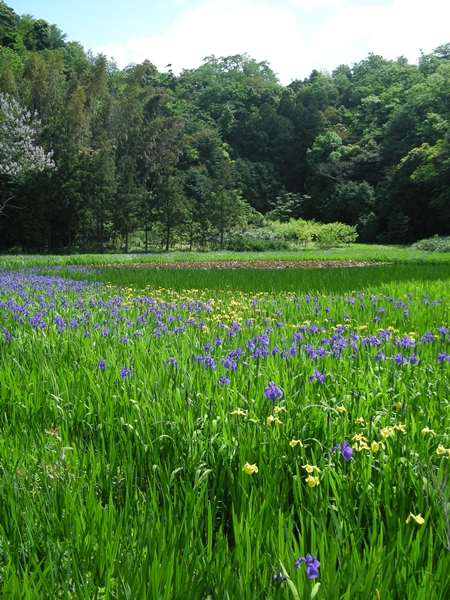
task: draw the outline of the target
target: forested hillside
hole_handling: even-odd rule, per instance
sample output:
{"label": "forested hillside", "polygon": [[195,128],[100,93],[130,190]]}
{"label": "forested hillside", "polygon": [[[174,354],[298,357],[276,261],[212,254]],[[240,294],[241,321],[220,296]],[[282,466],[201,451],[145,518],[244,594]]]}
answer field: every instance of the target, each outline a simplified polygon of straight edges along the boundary
{"label": "forested hillside", "polygon": [[87,54],[78,42],[68,40],[57,26],[27,15],[20,16],[0,0],[0,251],[57,252],[126,250],[139,243],[143,251],[156,246],[169,248],[178,242],[192,248],[221,247],[231,232],[277,220],[286,221],[290,218],[344,223],[358,227],[358,241],[408,243],[436,234],[450,234],[450,42],[419,58],[414,66],[401,56],[394,62],[373,54],[350,66],[342,64],[330,74],[314,70],[307,79],[282,86],[267,62],[258,62],[248,56],[207,57],[200,67],[179,73],[158,72],[150,60],[121,70],[103,55]]}

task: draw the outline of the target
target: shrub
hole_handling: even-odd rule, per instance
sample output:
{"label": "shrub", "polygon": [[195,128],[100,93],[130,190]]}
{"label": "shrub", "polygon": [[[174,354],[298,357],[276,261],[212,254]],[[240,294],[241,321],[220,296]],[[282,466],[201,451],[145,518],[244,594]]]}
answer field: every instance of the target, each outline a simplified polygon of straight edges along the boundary
{"label": "shrub", "polygon": [[287,222],[275,221],[269,224],[269,229],[275,233],[278,238],[293,241],[299,241],[305,244],[311,242],[316,235],[320,225],[314,221],[306,221],[302,219],[291,219]]}
{"label": "shrub", "polygon": [[358,235],[356,231],[356,226],[351,226],[336,222],[322,225],[321,226],[317,233],[317,241],[320,246],[325,247],[329,247],[352,243],[357,239]]}
{"label": "shrub", "polygon": [[441,237],[436,234],[434,237],[418,241],[412,245],[412,248],[415,249],[432,252],[450,252],[450,236],[445,236]]}

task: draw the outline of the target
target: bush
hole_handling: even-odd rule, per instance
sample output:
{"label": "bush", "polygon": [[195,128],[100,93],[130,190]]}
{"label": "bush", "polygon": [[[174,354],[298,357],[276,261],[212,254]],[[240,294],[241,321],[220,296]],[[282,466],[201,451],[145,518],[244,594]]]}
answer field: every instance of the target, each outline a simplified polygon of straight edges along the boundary
{"label": "bush", "polygon": [[432,252],[450,252],[450,236],[445,236],[441,237],[436,234],[434,237],[418,241],[412,245],[412,248],[415,249]]}
{"label": "bush", "polygon": [[306,221],[302,219],[298,219],[296,220],[291,218],[288,222],[275,221],[269,224],[269,229],[275,233],[278,238],[293,241],[299,241],[305,244],[311,242],[316,235],[320,225],[314,221]]}
{"label": "bush", "polygon": [[351,226],[336,222],[337,223],[330,223],[322,225],[321,226],[317,233],[317,241],[320,246],[329,247],[352,243],[357,239],[358,235],[356,231],[356,226]]}
{"label": "bush", "polygon": [[274,232],[268,229],[255,229],[240,233],[235,233],[229,236],[226,242],[226,249],[232,251],[244,252],[247,251],[272,251],[289,250],[290,246],[287,241],[279,239]]}

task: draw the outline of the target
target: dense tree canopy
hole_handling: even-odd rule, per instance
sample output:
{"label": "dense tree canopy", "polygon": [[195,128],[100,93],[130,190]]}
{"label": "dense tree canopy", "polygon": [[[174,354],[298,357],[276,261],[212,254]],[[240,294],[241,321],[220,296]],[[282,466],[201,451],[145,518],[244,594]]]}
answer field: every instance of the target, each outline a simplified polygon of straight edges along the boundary
{"label": "dense tree canopy", "polygon": [[180,243],[188,247],[222,247],[231,232],[272,220],[313,219],[327,223],[339,221],[356,227],[362,242],[411,242],[434,234],[450,234],[450,44],[441,45],[428,55],[422,54],[414,66],[401,56],[395,62],[373,54],[351,66],[341,65],[330,74],[314,70],[307,79],[282,86],[267,61],[258,62],[245,54],[226,57],[208,56],[197,69],[160,73],[149,60],[120,69],[103,55],[93,55],[71,40],[55,25],[29,15],[20,16],[0,0],[0,207],[0,251],[18,250],[49,252],[165,247]]}

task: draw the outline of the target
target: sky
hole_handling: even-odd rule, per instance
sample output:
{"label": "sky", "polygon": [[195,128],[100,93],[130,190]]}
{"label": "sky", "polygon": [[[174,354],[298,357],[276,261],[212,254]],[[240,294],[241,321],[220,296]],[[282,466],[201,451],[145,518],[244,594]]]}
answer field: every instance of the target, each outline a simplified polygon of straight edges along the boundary
{"label": "sky", "polygon": [[207,55],[219,57],[245,53],[258,61],[267,61],[284,86],[293,80],[307,78],[313,69],[331,73],[340,64],[352,65],[361,61],[370,53],[378,54],[392,61],[402,55],[415,65],[422,52],[429,53],[440,45],[450,42],[449,18],[450,6],[448,0],[322,0],[76,0],[4,0],[19,15],[27,14],[47,20],[67,34],[67,41],[78,41],[87,49],[114,59],[120,68],[148,59],[162,72],[170,62],[174,75],[182,70],[199,67]]}

